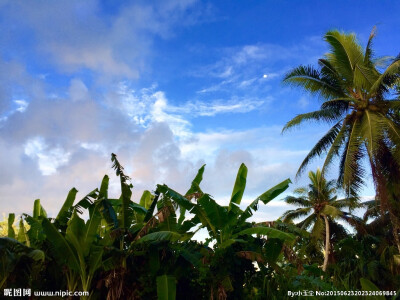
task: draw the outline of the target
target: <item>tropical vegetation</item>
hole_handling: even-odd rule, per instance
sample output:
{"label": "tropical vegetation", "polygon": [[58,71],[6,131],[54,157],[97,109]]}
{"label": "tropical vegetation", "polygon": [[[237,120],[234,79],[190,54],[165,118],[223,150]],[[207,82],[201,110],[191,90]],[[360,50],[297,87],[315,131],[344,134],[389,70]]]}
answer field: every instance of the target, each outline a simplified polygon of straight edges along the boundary
{"label": "tropical vegetation", "polygon": [[[287,73],[284,82],[301,88],[322,98],[321,108],[316,111],[298,115],[286,124],[284,131],[307,121],[326,121],[333,126],[316,144],[301,164],[297,176],[302,174],[315,156],[325,156],[323,168],[308,172],[309,186],[296,188],[292,194],[283,195],[291,183],[290,179],[278,182],[246,206],[242,202],[247,180],[247,166],[240,165],[229,202],[224,206],[201,188],[205,165],[200,168],[186,191],[176,191],[164,184],[157,185],[153,191],[144,191],[140,199],[132,199],[133,184],[115,154],[110,155],[114,171],[120,182],[120,195],[117,199],[109,196],[109,177],[105,174],[99,186],[82,198],[77,198],[78,190],[72,187],[56,216],[49,216],[39,199],[34,201],[32,214],[25,213],[18,217],[11,213],[0,224],[0,290],[12,288],[30,288],[34,291],[45,290],[89,291],[82,299],[291,299],[290,291],[354,291],[367,291],[378,299],[395,298],[400,286],[400,197],[400,58],[376,58],[372,53],[373,30],[364,51],[354,35],[333,30],[324,35],[331,51],[318,61],[319,67],[300,66]],[[274,199],[283,199],[285,203],[297,207],[288,210],[278,219],[255,223],[252,219],[254,212]],[[360,194],[369,169],[375,185],[376,197],[364,202]],[[338,159],[339,167],[338,180],[327,180],[327,170]],[[207,237],[201,241],[195,237],[197,232],[203,232]],[[345,294],[331,298],[346,299]],[[35,300],[41,297],[32,295]]]}
{"label": "tropical vegetation", "polygon": [[375,186],[376,198],[382,209],[388,212],[392,223],[394,239],[400,252],[399,232],[400,228],[400,184],[400,101],[398,95],[400,79],[400,53],[396,58],[384,57],[375,57],[372,48],[372,44],[375,33],[375,27],[370,35],[366,48],[363,50],[356,38],[355,34],[346,34],[336,30],[328,31],[324,37],[330,48],[330,52],[326,54],[324,58],[318,59],[318,69],[311,66],[300,66],[287,73],[284,79],[285,83],[300,87],[313,95],[321,97],[323,101],[320,110],[298,115],[285,125],[284,131],[300,124],[305,121],[322,121],[333,125],[330,129],[316,144],[311,150],[302,163],[298,171],[298,175],[302,172],[314,157],[326,154],[324,165],[322,170],[323,174],[331,164],[335,157],[339,156],[339,183],[344,189],[349,197],[356,197],[365,182],[364,178],[366,174],[364,158],[368,160]]}

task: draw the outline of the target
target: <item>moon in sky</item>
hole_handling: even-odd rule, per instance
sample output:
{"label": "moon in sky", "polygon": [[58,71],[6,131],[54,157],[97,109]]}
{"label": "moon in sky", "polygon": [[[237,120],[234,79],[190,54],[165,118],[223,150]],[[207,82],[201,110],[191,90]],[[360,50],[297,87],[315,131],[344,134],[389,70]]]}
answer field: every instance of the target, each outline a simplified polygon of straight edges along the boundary
{"label": "moon in sky", "polygon": [[267,78],[268,76],[269,75],[265,74],[264,73],[263,78]]}

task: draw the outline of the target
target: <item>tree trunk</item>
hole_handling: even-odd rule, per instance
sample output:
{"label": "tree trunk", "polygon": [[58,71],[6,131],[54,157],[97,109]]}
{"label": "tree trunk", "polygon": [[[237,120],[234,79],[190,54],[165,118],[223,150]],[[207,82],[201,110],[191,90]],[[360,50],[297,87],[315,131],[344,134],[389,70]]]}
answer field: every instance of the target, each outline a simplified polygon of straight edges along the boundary
{"label": "tree trunk", "polygon": [[[400,248],[399,231],[400,229],[398,217],[393,212],[393,203],[390,203],[387,188],[389,178],[385,178],[380,169],[379,166],[375,165],[373,158],[369,155],[370,162],[375,185],[376,195],[376,200],[379,200],[381,207],[381,214],[388,212],[392,226],[392,230],[395,244],[400,254]],[[394,180],[399,177],[399,174],[393,174],[395,178]],[[394,169],[389,173],[396,173]],[[393,197],[398,198],[397,195],[392,195]]]}
{"label": "tree trunk", "polygon": [[326,215],[324,214],[320,214],[323,216],[325,223],[325,253],[324,262],[322,270],[325,272],[327,268],[329,256],[330,248],[330,231],[328,219]]}
{"label": "tree trunk", "polygon": [[389,213],[389,214],[392,225],[393,228],[392,228],[394,239],[394,241],[396,245],[399,252],[400,254],[400,247],[399,232],[399,226],[397,218],[390,210]]}

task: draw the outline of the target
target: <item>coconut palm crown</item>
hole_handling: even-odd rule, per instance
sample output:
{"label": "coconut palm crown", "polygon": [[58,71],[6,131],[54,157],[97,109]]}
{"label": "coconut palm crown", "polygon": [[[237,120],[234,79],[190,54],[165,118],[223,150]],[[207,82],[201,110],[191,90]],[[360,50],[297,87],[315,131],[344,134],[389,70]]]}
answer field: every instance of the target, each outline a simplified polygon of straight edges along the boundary
{"label": "coconut palm crown", "polygon": [[[318,121],[327,122],[333,125],[329,131],[320,139],[305,158],[298,171],[297,176],[302,172],[313,158],[326,153],[326,157],[322,172],[324,172],[336,156],[340,156],[340,166],[338,183],[344,186],[349,194],[356,196],[364,182],[365,170],[361,161],[366,156],[369,160],[377,192],[382,194],[383,202],[389,197],[385,195],[386,187],[385,174],[399,174],[400,156],[400,99],[391,99],[399,88],[400,76],[400,55],[395,58],[374,58],[372,50],[372,43],[375,33],[375,27],[370,36],[364,51],[353,34],[347,34],[335,30],[327,32],[324,37],[330,48],[330,52],[318,61],[318,69],[311,66],[300,66],[287,73],[283,81],[284,83],[300,87],[309,92],[322,98],[323,102],[319,110],[298,115],[286,124],[283,131],[293,127],[305,121]],[[382,70],[384,65],[388,65],[386,69]]]}
{"label": "coconut palm crown", "polygon": [[[339,218],[347,222],[353,226],[357,226],[357,218],[343,210],[354,207],[349,199],[337,199],[336,192],[336,184],[335,180],[327,181],[319,168],[316,172],[310,171],[309,176],[310,182],[308,187],[297,188],[294,192],[297,196],[288,196],[283,200],[289,204],[300,207],[294,210],[289,210],[284,213],[282,217],[284,222],[289,222],[302,217],[306,218],[296,225],[305,230],[311,228],[311,234],[315,242],[325,235],[325,256],[323,270],[325,271],[327,266],[330,249],[330,224]],[[342,227],[338,223],[336,227]]]}
{"label": "coconut palm crown", "polygon": [[366,171],[362,160],[367,157],[372,172],[376,193],[376,198],[380,203],[382,213],[388,212],[392,223],[394,238],[400,253],[400,100],[399,96],[400,74],[400,54],[395,58],[375,58],[372,49],[372,42],[376,32],[374,27],[364,51],[353,33],[347,34],[336,30],[328,31],[324,37],[330,48],[330,52],[326,54],[324,58],[318,60],[319,67],[317,69],[310,66],[300,66],[287,73],[283,81],[284,83],[300,87],[309,92],[322,98],[323,102],[319,110],[298,115],[286,124],[283,131],[300,124],[305,121],[323,121],[333,125],[311,150],[302,163],[298,171],[297,176],[302,172],[314,157],[326,154],[324,165],[322,170],[323,174],[335,158],[339,156],[339,173],[338,184],[342,186],[350,197],[357,197],[364,182]]}

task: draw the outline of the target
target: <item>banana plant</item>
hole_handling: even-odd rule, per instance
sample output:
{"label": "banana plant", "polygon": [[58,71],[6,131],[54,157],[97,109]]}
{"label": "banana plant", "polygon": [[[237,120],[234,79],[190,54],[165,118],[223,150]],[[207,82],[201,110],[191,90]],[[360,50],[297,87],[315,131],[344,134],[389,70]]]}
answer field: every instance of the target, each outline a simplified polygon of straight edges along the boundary
{"label": "banana plant", "polygon": [[[104,279],[108,292],[108,298],[113,299],[124,297],[130,292],[130,283],[127,277],[131,272],[128,268],[128,264],[132,262],[134,256],[138,256],[146,251],[136,251],[136,247],[143,247],[149,243],[156,242],[160,240],[167,240],[172,241],[176,236],[173,232],[165,231],[160,231],[159,227],[154,234],[147,235],[150,229],[155,228],[160,222],[157,220],[166,209],[158,208],[162,211],[153,216],[154,211],[157,207],[158,199],[157,194],[153,195],[148,191],[144,191],[139,203],[135,203],[131,198],[132,194],[132,185],[129,177],[124,172],[124,168],[119,162],[116,155],[112,154],[111,159],[113,163],[113,168],[120,179],[121,189],[121,196],[117,199],[108,199],[108,186],[109,180],[108,175],[104,177],[99,191],[97,197],[94,201],[100,208],[102,219],[101,221],[100,234],[107,249],[104,253],[103,268],[105,272]],[[91,203],[88,199],[84,199],[76,205],[80,208],[89,208]]]}
{"label": "banana plant", "polygon": [[163,276],[158,276],[156,281],[157,283],[157,290],[158,300],[175,300],[176,296],[176,284],[175,277],[166,275],[161,275]]}
{"label": "banana plant", "polygon": [[278,238],[284,240],[293,240],[293,235],[284,232],[277,229],[260,225],[254,226],[246,221],[257,209],[260,201],[266,204],[288,188],[291,179],[287,179],[270,189],[258,197],[248,206],[242,211],[239,206],[241,202],[246,184],[247,168],[243,163],[239,169],[230,201],[228,206],[221,206],[207,194],[201,193],[196,203],[192,203],[186,198],[165,185],[159,185],[157,190],[169,197],[184,209],[195,215],[195,217],[181,224],[185,224],[185,229],[199,222],[207,229],[212,241],[216,241],[216,247],[221,248],[227,247],[240,240],[240,236],[250,236],[254,234],[267,235],[272,238]]}
{"label": "banana plant", "polygon": [[[76,204],[74,204],[78,191],[73,187],[69,192],[57,216],[53,219],[49,219],[39,200],[35,201],[33,216],[25,215],[25,219],[32,226],[27,235],[33,240],[45,243],[45,248],[48,249],[47,253],[52,260],[64,270],[68,289],[75,290],[79,287],[86,291],[90,291],[93,278],[96,272],[102,265],[103,247],[99,234],[102,217],[101,210],[102,202],[98,201],[99,195],[98,188],[92,191]],[[84,207],[89,213],[89,217],[86,222],[79,215]]]}
{"label": "banana plant", "polygon": [[13,281],[29,283],[30,281],[40,269],[45,257],[44,252],[41,250],[31,248],[12,238],[6,237],[2,237],[0,240],[0,288],[10,287],[11,281],[9,283],[8,281],[10,277],[16,277],[20,280],[13,280]]}
{"label": "banana plant", "polygon": [[[24,232],[25,239],[29,244],[31,246],[37,248],[41,248],[42,244],[45,239],[45,236],[43,232],[41,224],[42,220],[47,217],[47,214],[40,202],[40,199],[35,199],[34,203],[32,216],[27,214],[23,214],[24,221],[29,225],[29,229]],[[21,225],[20,227],[20,233],[21,231]]]}
{"label": "banana plant", "polygon": [[[201,256],[196,247],[190,240],[194,233],[188,230],[198,223],[184,221],[186,211],[191,209],[193,205],[189,200],[164,185],[158,185],[153,196],[148,190],[143,193],[138,206],[130,204],[134,211],[133,224],[128,230],[134,239],[131,242],[127,253],[128,265],[130,269],[137,268],[137,265],[147,266],[143,269],[150,277],[154,278],[157,288],[157,294],[159,299],[175,299],[176,291],[176,285],[193,266],[199,263]],[[199,185],[202,179],[202,174],[204,171],[204,165],[199,171],[186,194],[189,198],[194,197],[201,192]],[[113,285],[117,291],[110,291],[114,298],[121,297],[123,288],[117,284],[122,281],[120,280]],[[137,213],[140,206],[147,211],[145,215]],[[150,294],[142,297],[154,297]],[[177,216],[178,209],[180,216],[178,220]]]}
{"label": "banana plant", "polygon": [[[10,213],[7,221],[8,225],[8,237],[0,238],[0,289],[8,281],[8,286],[10,282],[9,278],[12,277],[13,281],[22,282],[30,284],[31,281],[38,276],[38,273],[44,265],[45,257],[44,252],[36,247],[36,241],[35,236],[30,236],[29,233],[33,231],[33,229],[29,222],[25,222],[24,218],[25,214],[20,217],[19,223],[19,227],[14,226],[15,218],[15,214]],[[47,214],[40,204],[40,200],[36,199],[34,203],[34,213],[36,208],[39,214]]]}
{"label": "banana plant", "polygon": [[[191,192],[197,192],[197,203],[193,203],[177,192],[164,185],[158,185],[157,190],[165,197],[172,199],[181,209],[181,211],[187,211],[194,215],[193,218],[182,222],[182,217],[180,217],[181,223],[181,228],[187,230],[199,224],[208,230],[209,236],[205,245],[207,246],[210,242],[214,243],[213,249],[209,249],[209,254],[207,258],[211,264],[215,263],[214,267],[218,268],[218,265],[226,266],[222,260],[225,254],[230,253],[235,255],[240,259],[244,259],[254,261],[263,261],[263,252],[264,239],[258,238],[254,238],[253,235],[262,236],[266,235],[270,239],[276,239],[288,242],[295,240],[292,234],[281,231],[277,229],[260,225],[255,226],[247,221],[257,209],[260,201],[266,204],[288,188],[290,181],[289,179],[285,180],[256,198],[245,210],[241,210],[239,206],[243,197],[246,184],[247,172],[247,168],[243,163],[239,168],[229,204],[226,206],[221,206],[209,195],[202,192],[199,186],[204,170],[204,166],[199,170],[197,178],[191,185],[195,188]],[[228,297],[226,292],[233,291],[232,279],[225,267],[224,271],[217,275],[211,287],[211,297],[217,294],[223,298]],[[214,276],[217,272],[211,272],[210,277]]]}
{"label": "banana plant", "polygon": [[10,213],[8,217],[8,237],[11,238],[15,238],[15,231],[13,227],[13,226],[15,219],[15,215],[14,213]]}
{"label": "banana plant", "polygon": [[47,240],[50,245],[50,251],[57,260],[57,263],[67,268],[66,276],[69,290],[76,290],[79,282],[81,288],[85,291],[90,291],[93,277],[96,271],[101,267],[102,263],[103,247],[98,242],[98,237],[97,233],[100,225],[101,217],[99,210],[99,206],[95,204],[92,212],[89,218],[86,222],[79,216],[76,210],[73,211],[72,215],[67,224],[65,235],[62,234],[55,225],[47,218],[43,219],[42,224]]}

